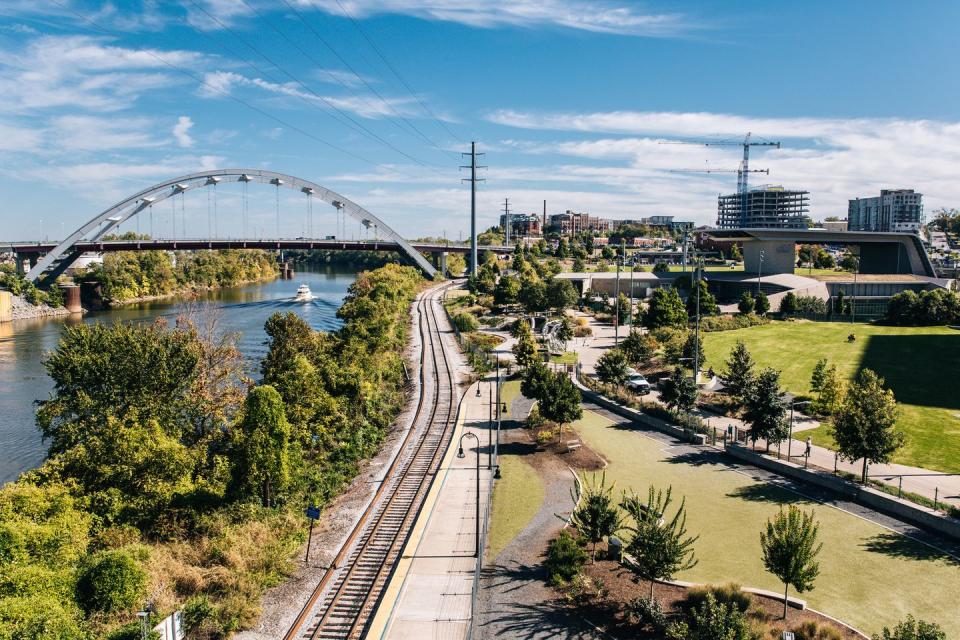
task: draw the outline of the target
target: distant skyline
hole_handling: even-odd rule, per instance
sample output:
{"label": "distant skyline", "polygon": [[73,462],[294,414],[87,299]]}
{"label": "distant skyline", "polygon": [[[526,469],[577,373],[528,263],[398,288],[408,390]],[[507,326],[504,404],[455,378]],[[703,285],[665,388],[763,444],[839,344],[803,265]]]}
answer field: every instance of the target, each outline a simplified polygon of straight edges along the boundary
{"label": "distant skyline", "polygon": [[[913,188],[923,193],[925,211],[960,205],[960,86],[953,66],[960,4],[948,2],[648,2],[525,0],[497,3],[450,0],[142,0],[4,0],[0,13],[0,240],[57,238],[128,195],[159,181],[201,169],[233,167],[265,168],[304,177],[347,195],[406,235],[463,237],[469,228],[469,192],[460,154],[475,139],[487,165],[478,200],[481,227],[496,224],[505,196],[517,213],[574,210],[614,219],[669,215],[707,225],[716,221],[716,194],[735,191],[736,174],[671,173],[672,169],[737,169],[741,149],[661,142],[754,137],[783,142],[783,148],[752,152],[751,167],[770,169],[770,176],[753,174],[750,182],[811,191],[811,217],[845,216],[848,198],[878,195],[882,188]],[[240,190],[220,189],[215,197],[195,192],[186,200],[192,235],[206,233],[208,207],[217,206],[224,235],[238,235]],[[276,195],[267,187],[251,188],[252,223],[271,236]],[[302,235],[305,206],[302,195],[284,193],[284,236]],[[334,234],[333,210],[314,207],[328,217],[318,234]]]}

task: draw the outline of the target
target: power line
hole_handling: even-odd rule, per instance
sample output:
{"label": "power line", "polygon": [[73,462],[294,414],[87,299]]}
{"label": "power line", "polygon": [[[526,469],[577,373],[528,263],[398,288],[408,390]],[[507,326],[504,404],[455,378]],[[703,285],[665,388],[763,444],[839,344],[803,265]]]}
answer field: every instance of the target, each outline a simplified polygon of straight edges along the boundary
{"label": "power line", "polygon": [[[148,49],[138,49],[142,52],[155,59],[171,69],[192,79],[211,90],[285,127],[334,150],[373,166],[378,167],[380,164],[323,139],[298,126],[288,122],[242,99],[211,84],[193,72],[178,66],[159,55]],[[100,25],[92,19],[72,9],[58,0],[51,0],[54,4],[84,20],[97,31],[109,36],[114,33]],[[399,173],[415,179],[413,175],[398,171]]]}
{"label": "power line", "polygon": [[243,37],[205,9],[194,0],[190,0],[191,4],[199,10],[251,50],[261,57],[283,74],[289,78],[303,89],[321,101],[351,123],[354,129],[379,142],[397,153],[422,166],[429,166],[438,167],[434,164],[422,161],[400,149],[371,130],[358,121],[349,114],[335,105],[326,97],[318,93],[284,68]]}
{"label": "power line", "polygon": [[387,67],[425,111],[429,114],[456,140],[460,139],[447,125],[444,121],[437,116],[416,94],[411,87],[389,61],[373,41],[349,12],[340,0],[336,0],[337,4],[356,29],[363,37]]}

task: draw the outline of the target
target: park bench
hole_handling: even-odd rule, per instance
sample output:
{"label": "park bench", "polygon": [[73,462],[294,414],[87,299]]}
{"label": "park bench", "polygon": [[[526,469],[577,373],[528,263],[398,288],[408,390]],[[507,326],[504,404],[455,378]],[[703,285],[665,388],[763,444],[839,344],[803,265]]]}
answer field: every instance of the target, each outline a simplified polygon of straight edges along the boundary
{"label": "park bench", "polygon": [[566,450],[568,453],[576,450],[577,449],[581,448],[582,444],[578,438],[573,440],[568,440],[566,443]]}

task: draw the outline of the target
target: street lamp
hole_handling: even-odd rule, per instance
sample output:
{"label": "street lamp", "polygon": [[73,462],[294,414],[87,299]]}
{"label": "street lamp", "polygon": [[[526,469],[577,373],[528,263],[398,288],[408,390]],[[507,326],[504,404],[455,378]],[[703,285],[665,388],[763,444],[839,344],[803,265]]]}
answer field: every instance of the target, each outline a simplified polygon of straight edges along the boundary
{"label": "street lamp", "polygon": [[462,459],[466,457],[463,446],[463,439],[469,436],[477,440],[476,459],[476,494],[475,517],[475,557],[480,559],[480,454],[479,450],[480,446],[480,441],[478,436],[472,432],[465,432],[460,438],[457,458]]}
{"label": "street lamp", "polygon": [[813,402],[809,400],[804,401],[792,402],[791,405],[788,440],[788,462],[791,458],[792,442],[792,435],[794,420],[794,407],[808,405]]}
{"label": "street lamp", "polygon": [[759,251],[758,276],[757,285],[758,287],[757,292],[758,298],[761,292],[761,279],[762,265],[765,255],[764,249]]}

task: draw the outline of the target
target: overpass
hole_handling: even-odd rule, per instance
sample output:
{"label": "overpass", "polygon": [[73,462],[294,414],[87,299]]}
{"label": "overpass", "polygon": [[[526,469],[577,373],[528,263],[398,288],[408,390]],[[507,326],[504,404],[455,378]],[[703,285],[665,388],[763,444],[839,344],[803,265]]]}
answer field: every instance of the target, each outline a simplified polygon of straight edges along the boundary
{"label": "overpass", "polygon": [[[58,243],[11,243],[0,248],[30,258],[30,268],[25,277],[35,283],[42,277],[50,281],[64,271],[82,254],[89,251],[186,250],[240,248],[358,250],[395,251],[432,278],[438,270],[423,256],[423,252],[430,252],[440,264],[448,252],[469,252],[467,245],[434,244],[413,246],[389,226],[384,220],[342,195],[310,181],[290,175],[261,169],[217,169],[180,176],[154,185],[124,199],[98,214]],[[247,184],[269,184],[276,189],[277,239],[224,239],[219,237],[203,239],[165,239],[104,241],[109,234],[120,229],[120,225],[148,211],[152,217],[153,206],[162,201],[180,196],[184,230],[187,215],[183,200],[184,193],[205,188],[209,199],[211,187],[215,195],[217,185],[237,184],[243,187],[243,212],[247,211]],[[338,240],[329,236],[324,239],[280,239],[280,204],[279,191],[281,187],[304,193],[312,230],[312,201],[317,200],[331,205],[345,222],[347,217],[353,218],[375,238],[352,241]],[[512,251],[511,247],[485,247],[481,249],[505,253]],[[176,237],[176,212],[171,220]],[[190,218],[197,218],[197,211],[190,209]]]}
{"label": "overpass", "polygon": [[919,236],[912,233],[849,231],[830,231],[814,229],[783,229],[746,228],[742,229],[707,229],[704,234],[716,240],[733,241],[741,244],[746,272],[767,274],[784,273],[793,273],[796,265],[796,244],[808,244],[855,246],[859,248],[859,273],[872,274],[910,274],[935,278],[936,272]]}

